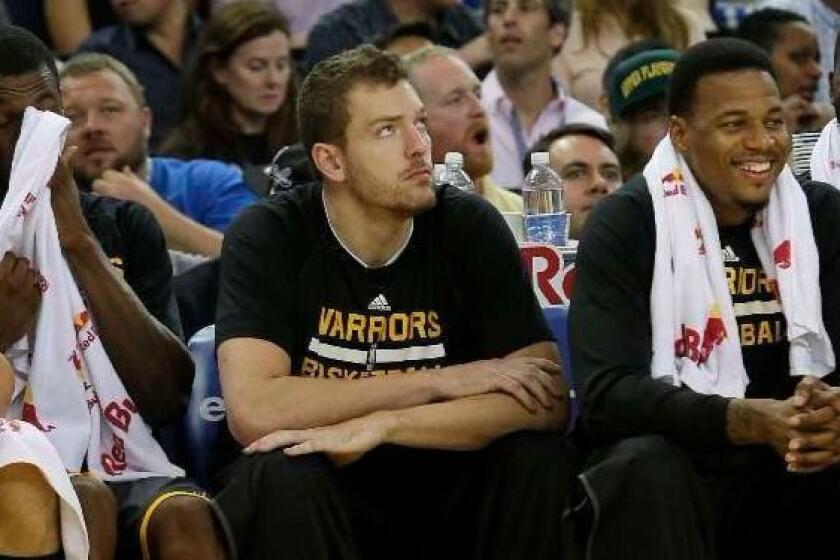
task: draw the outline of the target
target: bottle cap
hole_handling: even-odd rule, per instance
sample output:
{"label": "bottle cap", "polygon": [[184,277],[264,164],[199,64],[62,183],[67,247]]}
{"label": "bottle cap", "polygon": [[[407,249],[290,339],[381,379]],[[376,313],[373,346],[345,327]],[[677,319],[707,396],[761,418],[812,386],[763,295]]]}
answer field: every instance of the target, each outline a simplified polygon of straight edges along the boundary
{"label": "bottle cap", "polygon": [[549,164],[549,152],[535,152],[531,154],[530,162],[533,167],[538,165],[543,166]]}
{"label": "bottle cap", "polygon": [[458,152],[447,152],[444,161],[446,165],[456,165],[463,166],[463,155]]}

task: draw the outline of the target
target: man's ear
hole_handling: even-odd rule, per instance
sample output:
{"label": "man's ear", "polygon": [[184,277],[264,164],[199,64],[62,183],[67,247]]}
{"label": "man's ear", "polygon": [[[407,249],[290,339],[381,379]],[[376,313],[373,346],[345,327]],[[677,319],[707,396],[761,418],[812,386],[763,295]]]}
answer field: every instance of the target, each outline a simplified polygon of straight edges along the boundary
{"label": "man's ear", "polygon": [[153,115],[150,108],[148,106],[144,106],[141,110],[141,118],[143,122],[144,136],[147,141],[150,137],[151,133],[153,124]]}
{"label": "man's ear", "polygon": [[316,167],[325,178],[333,182],[344,182],[347,178],[346,168],[343,150],[338,145],[323,143],[317,143],[312,146],[311,155],[313,161]]}
{"label": "man's ear", "polygon": [[673,115],[669,117],[669,132],[672,142],[680,153],[684,155],[688,149],[688,123],[684,118]]}
{"label": "man's ear", "polygon": [[553,23],[548,30],[548,39],[550,47],[555,54],[560,52],[567,37],[568,29],[566,25],[562,23]]}

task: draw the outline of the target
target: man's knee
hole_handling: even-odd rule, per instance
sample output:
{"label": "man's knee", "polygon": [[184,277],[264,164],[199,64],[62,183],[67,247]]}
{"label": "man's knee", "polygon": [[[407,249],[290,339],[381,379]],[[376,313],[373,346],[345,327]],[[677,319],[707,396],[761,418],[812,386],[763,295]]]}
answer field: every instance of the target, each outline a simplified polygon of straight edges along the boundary
{"label": "man's knee", "polygon": [[514,433],[504,437],[493,444],[491,452],[491,461],[498,461],[518,472],[526,472],[532,475],[543,473],[551,475],[565,474],[571,477],[575,471],[577,460],[577,454],[572,444],[560,434],[547,432],[526,432]]}
{"label": "man's knee", "polygon": [[169,557],[163,551],[172,552],[182,550],[205,550],[208,546],[219,549],[220,554],[222,548],[216,525],[215,514],[208,499],[200,495],[190,495],[185,492],[164,498],[152,511],[147,512],[147,518],[141,527],[141,537],[147,550],[159,552],[152,557]]}
{"label": "man's knee", "polygon": [[279,451],[275,451],[244,458],[243,467],[244,473],[250,480],[252,490],[257,493],[278,491],[284,494],[302,492],[323,481],[325,477],[330,477],[332,468],[327,460],[322,455],[309,455],[297,457],[289,457]]}
{"label": "man's knee", "polygon": [[57,496],[38,468],[33,465],[25,463],[16,463],[0,468],[0,535],[0,554],[21,555],[29,555],[48,554],[56,551],[60,544],[59,505]]}
{"label": "man's knee", "polygon": [[682,449],[664,437],[657,435],[647,435],[627,438],[616,443],[609,450],[608,455],[625,463],[628,475],[633,477],[638,485],[646,481],[660,488],[665,482],[662,477],[673,479],[678,473],[687,476],[694,476],[694,470],[688,457]]}
{"label": "man's knee", "polygon": [[646,435],[624,439],[596,453],[585,474],[590,484],[607,490],[605,495],[624,503],[644,504],[648,507],[663,507],[675,503],[697,503],[702,500],[703,490],[693,465],[685,451],[665,438],[657,435]]}
{"label": "man's knee", "polygon": [[83,475],[71,476],[71,482],[84,511],[86,519],[94,513],[116,519],[118,508],[116,498],[111,490],[104,482],[89,476]]}

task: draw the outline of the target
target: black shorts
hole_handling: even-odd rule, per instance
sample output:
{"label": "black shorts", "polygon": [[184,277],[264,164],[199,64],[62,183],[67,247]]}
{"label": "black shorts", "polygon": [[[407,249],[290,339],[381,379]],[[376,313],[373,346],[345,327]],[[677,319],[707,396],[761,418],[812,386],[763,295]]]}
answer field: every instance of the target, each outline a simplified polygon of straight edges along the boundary
{"label": "black shorts", "polygon": [[152,477],[128,482],[105,482],[116,496],[118,507],[118,541],[116,558],[123,560],[140,560],[149,558],[147,532],[150,521],[158,507],[168,498],[187,495],[206,500],[214,514],[220,534],[227,544],[229,558],[235,558],[227,522],[211,497],[191,480],[185,478]]}

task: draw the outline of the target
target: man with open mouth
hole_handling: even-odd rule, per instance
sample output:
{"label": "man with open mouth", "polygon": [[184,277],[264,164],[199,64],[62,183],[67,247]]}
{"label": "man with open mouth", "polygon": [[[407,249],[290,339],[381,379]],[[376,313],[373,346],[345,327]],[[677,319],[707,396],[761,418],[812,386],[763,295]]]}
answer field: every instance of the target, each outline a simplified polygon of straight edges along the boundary
{"label": "man with open mouth", "polygon": [[481,103],[481,83],[469,66],[458,57],[456,51],[440,46],[429,46],[414,52],[404,58],[410,79],[426,107],[430,134],[432,141],[432,159],[436,162],[443,162],[446,152],[455,151],[463,154],[465,170],[473,180],[477,192],[502,212],[523,212],[523,204],[521,196],[497,185],[491,176],[494,166],[491,138],[487,114]]}

